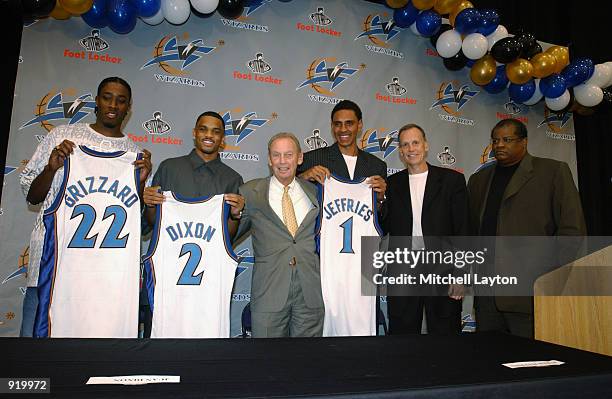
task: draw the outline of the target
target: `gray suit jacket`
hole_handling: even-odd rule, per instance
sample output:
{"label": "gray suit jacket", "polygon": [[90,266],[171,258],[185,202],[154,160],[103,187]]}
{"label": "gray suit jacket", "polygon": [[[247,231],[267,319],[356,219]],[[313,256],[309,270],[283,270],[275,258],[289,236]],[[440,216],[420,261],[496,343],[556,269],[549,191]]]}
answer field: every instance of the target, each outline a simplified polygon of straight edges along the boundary
{"label": "gray suit jacket", "polygon": [[239,191],[245,198],[245,206],[241,220],[238,236],[250,228],[255,259],[252,276],[251,297],[251,309],[260,312],[279,312],[287,301],[291,279],[292,268],[296,267],[306,305],[310,308],[318,308],[323,307],[321,288],[319,256],[316,252],[315,241],[315,225],[319,210],[315,186],[306,180],[295,178],[310,200],[313,206],[300,225],[294,239],[289,232],[283,222],[269,205],[269,191],[270,177],[250,180],[240,187]]}

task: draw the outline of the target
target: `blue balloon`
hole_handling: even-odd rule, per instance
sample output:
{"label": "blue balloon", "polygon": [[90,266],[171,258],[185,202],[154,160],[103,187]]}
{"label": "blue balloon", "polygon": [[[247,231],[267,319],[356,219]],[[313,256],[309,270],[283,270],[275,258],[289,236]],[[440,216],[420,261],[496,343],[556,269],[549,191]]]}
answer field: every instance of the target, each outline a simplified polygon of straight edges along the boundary
{"label": "blue balloon", "polygon": [[441,25],[442,19],[440,15],[434,11],[430,10],[427,10],[422,12],[417,16],[416,21],[416,27],[419,34],[425,37],[429,37],[434,35],[439,30]]}
{"label": "blue balloon", "polygon": [[541,79],[539,84],[539,88],[544,97],[551,98],[557,98],[564,94],[567,87],[566,81],[564,77],[558,74],[552,74],[547,77]]}
{"label": "blue balloon", "polygon": [[132,4],[136,10],[138,16],[146,18],[154,16],[159,10],[161,6],[161,0],[130,0]]}
{"label": "blue balloon", "polygon": [[396,25],[401,28],[409,28],[416,20],[419,14],[419,10],[413,6],[411,0],[406,6],[400,9],[395,9],[393,15],[393,19]]}
{"label": "blue balloon", "polygon": [[462,10],[456,17],[455,20],[455,30],[459,33],[463,35],[474,33],[481,27],[482,21],[482,17],[480,12],[476,9],[472,8]]}
{"label": "blue balloon", "polygon": [[594,65],[592,60],[587,58],[579,58],[571,63],[562,70],[561,74],[566,82],[568,88],[576,86],[584,82],[592,76],[594,72]]}
{"label": "blue balloon", "polygon": [[135,27],[137,18],[137,13],[136,9],[129,0],[110,0],[107,9],[107,16],[110,28],[115,32],[121,34],[129,33]]}
{"label": "blue balloon", "polygon": [[106,14],[107,0],[94,0],[91,8],[85,13],[81,15],[82,19],[90,26],[96,28],[102,28],[108,26],[108,20]]}
{"label": "blue balloon", "polygon": [[466,66],[469,70],[474,65],[477,60],[469,59],[468,59],[466,63]]}
{"label": "blue balloon", "polygon": [[492,33],[496,30],[500,22],[500,18],[496,10],[492,9],[487,9],[480,12],[482,18],[480,26],[477,31],[477,32],[487,36]]}
{"label": "blue balloon", "polygon": [[487,84],[481,87],[486,91],[492,94],[497,94],[502,92],[507,86],[509,81],[506,75],[506,65],[501,65],[496,67],[496,74],[492,81]]}
{"label": "blue balloon", "polygon": [[520,104],[530,99],[533,95],[535,93],[536,87],[535,81],[532,79],[526,83],[522,84],[517,84],[511,83],[508,89],[511,100],[516,103]]}

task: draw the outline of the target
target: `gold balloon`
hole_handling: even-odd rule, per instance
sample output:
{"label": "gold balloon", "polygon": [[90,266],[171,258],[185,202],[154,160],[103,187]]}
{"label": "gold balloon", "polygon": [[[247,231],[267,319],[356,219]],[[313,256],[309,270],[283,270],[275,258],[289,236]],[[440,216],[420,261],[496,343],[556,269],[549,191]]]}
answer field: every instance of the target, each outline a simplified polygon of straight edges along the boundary
{"label": "gold balloon", "polygon": [[569,51],[567,47],[559,46],[553,46],[546,50],[546,53],[552,54],[556,60],[556,66],[554,72],[559,74],[569,63]]}
{"label": "gold balloon", "polygon": [[386,0],[387,5],[390,7],[395,9],[404,7],[408,4],[409,0]]}
{"label": "gold balloon", "polygon": [[496,63],[494,58],[490,55],[486,55],[481,58],[475,62],[470,71],[470,77],[472,81],[476,84],[481,86],[487,84],[492,81],[496,74]]}
{"label": "gold balloon", "polygon": [[434,5],[434,10],[440,14],[441,15],[443,15],[450,14],[460,2],[462,0],[437,0]]}
{"label": "gold balloon", "polygon": [[517,58],[516,60],[506,65],[506,74],[508,78],[512,83],[519,84],[523,84],[527,82],[532,78],[533,74],[533,66],[527,59]]}
{"label": "gold balloon", "polygon": [[467,0],[463,0],[457,5],[455,7],[450,13],[449,18],[450,24],[454,27],[455,23],[455,19],[458,14],[463,10],[469,8],[474,8],[473,4],[469,1]]}
{"label": "gold balloon", "polygon": [[53,10],[50,14],[51,17],[58,20],[64,20],[68,19],[72,16],[71,15],[68,11],[64,10],[60,4],[59,5],[59,0],[56,0],[56,4]]}
{"label": "gold balloon", "polygon": [[549,53],[538,53],[532,57],[530,61],[533,67],[533,76],[537,78],[543,78],[548,76],[555,72],[557,62],[555,56]]}
{"label": "gold balloon", "polygon": [[73,15],[80,15],[86,12],[91,8],[93,4],[93,0],[58,0],[62,8]]}
{"label": "gold balloon", "polygon": [[412,0],[412,5],[413,3],[414,7],[420,10],[426,10],[432,8],[436,0]]}

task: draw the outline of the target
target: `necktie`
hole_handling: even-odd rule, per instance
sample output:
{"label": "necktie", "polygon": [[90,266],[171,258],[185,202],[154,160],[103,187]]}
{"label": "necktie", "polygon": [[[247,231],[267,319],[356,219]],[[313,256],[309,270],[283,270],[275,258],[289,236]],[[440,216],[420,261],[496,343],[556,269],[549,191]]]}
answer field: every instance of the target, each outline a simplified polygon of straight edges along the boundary
{"label": "necktie", "polygon": [[285,186],[282,197],[282,211],[283,221],[292,236],[295,237],[295,234],[298,228],[298,226],[292,201],[290,196],[288,192],[289,186]]}

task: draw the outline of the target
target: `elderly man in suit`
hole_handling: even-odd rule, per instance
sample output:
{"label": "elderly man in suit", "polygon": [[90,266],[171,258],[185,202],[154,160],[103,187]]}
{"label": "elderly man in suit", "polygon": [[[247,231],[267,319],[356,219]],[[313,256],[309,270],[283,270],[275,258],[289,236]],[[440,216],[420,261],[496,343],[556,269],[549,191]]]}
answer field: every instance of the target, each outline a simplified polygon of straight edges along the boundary
{"label": "elderly man in suit", "polygon": [[324,308],[321,291],[320,266],[315,246],[315,224],[319,211],[315,187],[312,183],[296,177],[297,166],[304,160],[298,139],[292,133],[278,133],[269,140],[268,147],[269,164],[273,176],[249,181],[238,189],[245,199],[245,206],[241,213],[240,233],[250,228],[255,258],[252,277],[251,298],[252,337],[313,337],[322,335]]}
{"label": "elderly man in suit", "polygon": [[[387,198],[383,215],[383,229],[390,234],[389,243],[389,250],[407,245],[403,237],[412,236],[412,250],[421,249],[416,246],[420,242],[429,250],[441,249],[430,247],[439,245],[438,238],[450,236],[466,236],[469,232],[467,193],[464,175],[451,169],[433,166],[426,162],[429,147],[424,130],[416,124],[408,124],[399,129],[399,145],[400,157],[407,168],[389,177],[388,181]],[[393,288],[389,286],[388,306],[390,334],[419,334],[421,330],[423,311],[425,310],[428,333],[442,335],[459,333],[461,329],[461,300],[463,296],[463,286],[453,284],[443,287],[443,292],[437,292],[438,296],[425,296],[409,295],[402,291],[395,296]],[[453,275],[455,270],[448,270]]]}
{"label": "elderly man in suit", "polygon": [[[483,236],[545,236],[586,235],[586,229],[580,199],[569,168],[566,163],[550,159],[531,156],[527,151],[527,127],[521,122],[514,119],[506,119],[497,123],[491,133],[491,143],[496,159],[495,163],[479,171],[470,177],[468,187],[472,230]],[[533,301],[531,297],[513,297],[509,296],[489,297],[480,296],[475,298],[477,330],[481,331],[496,330],[533,338]]]}

